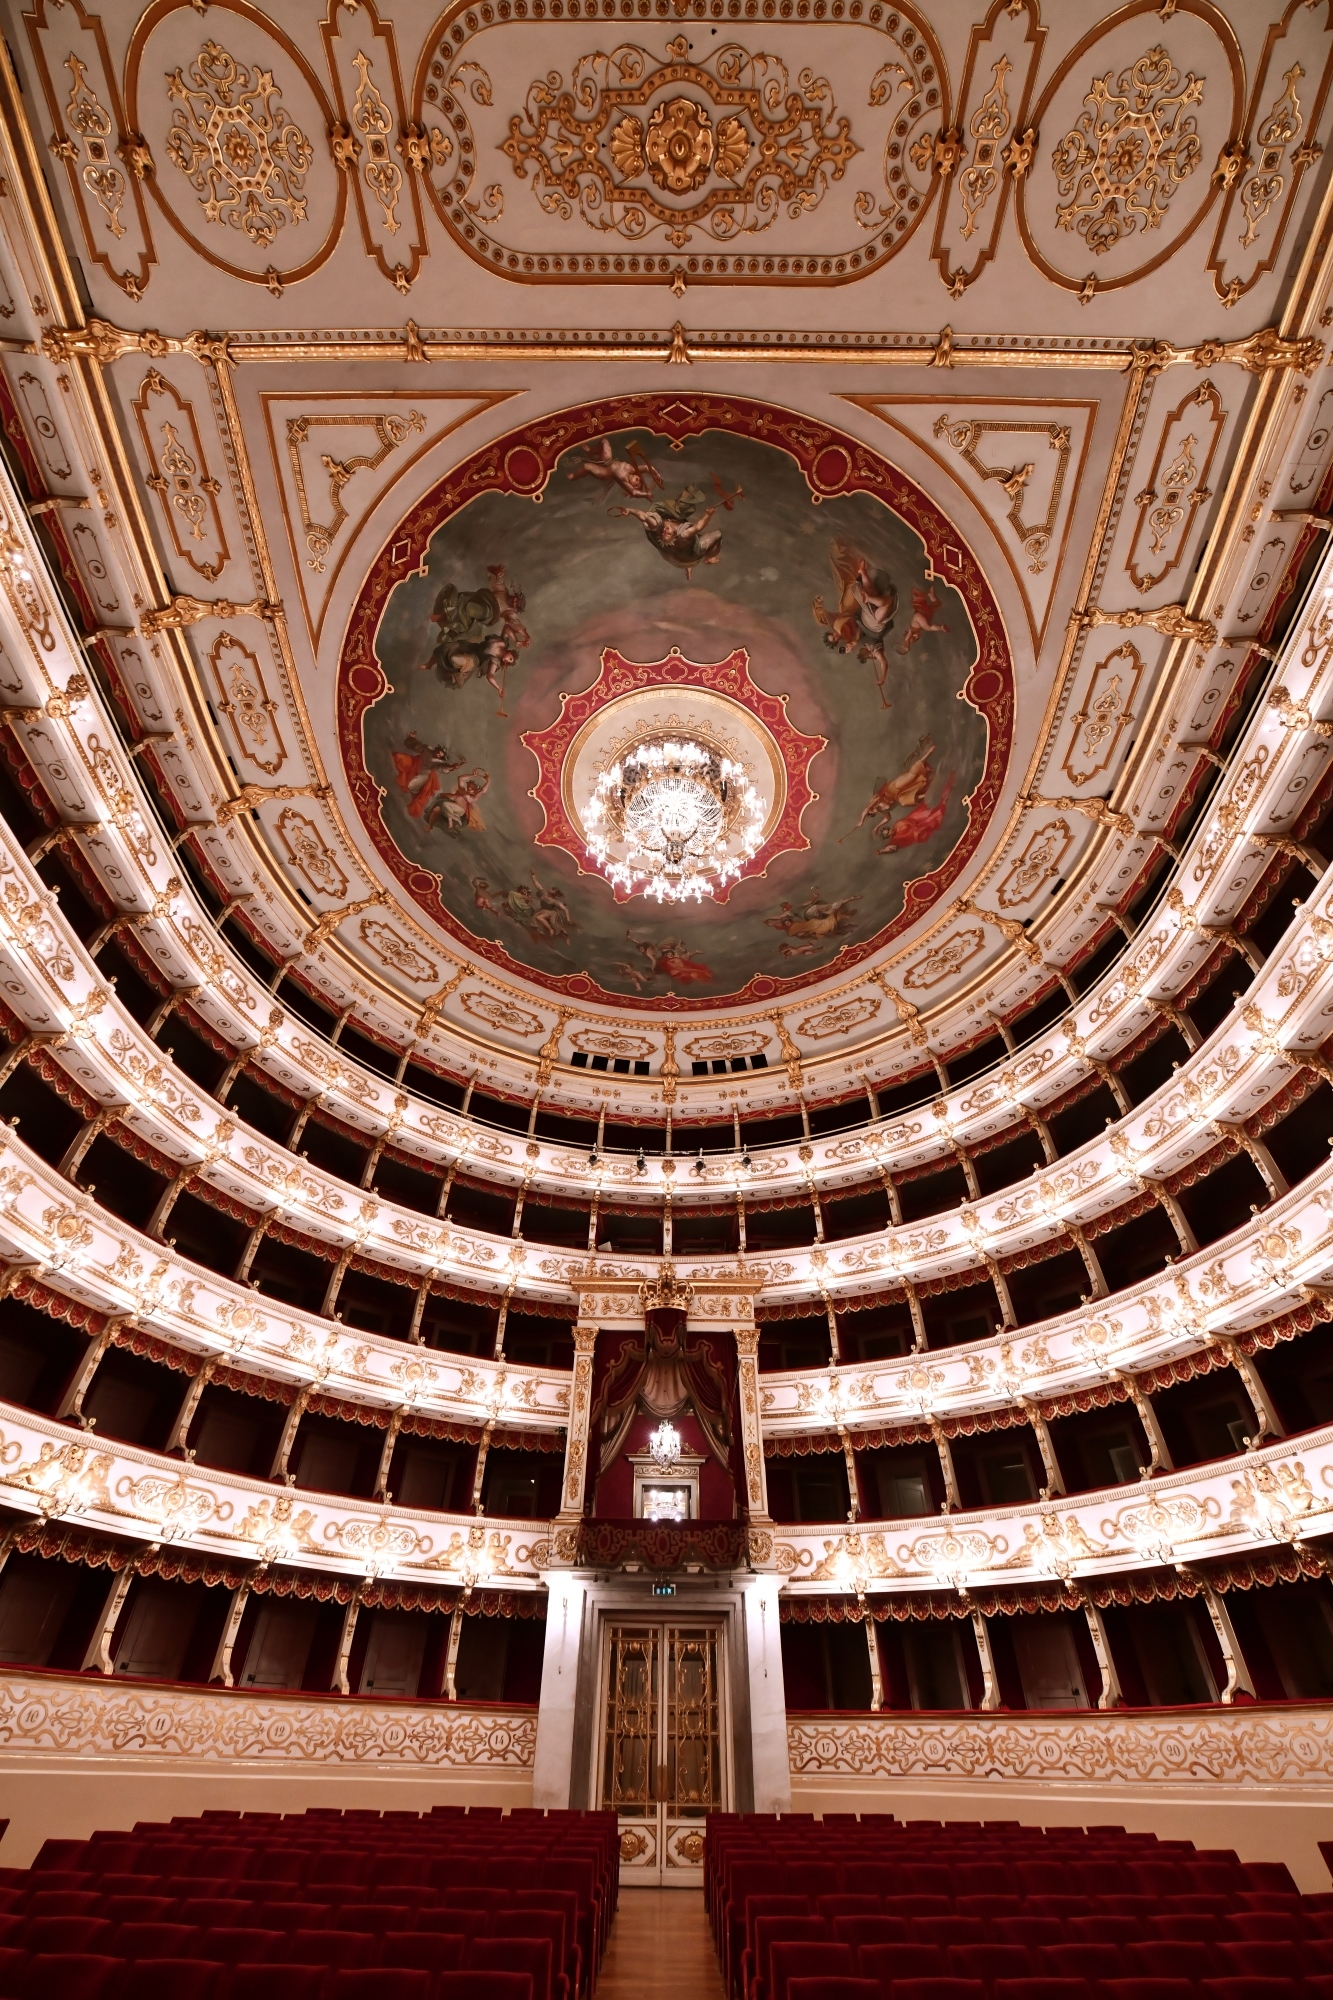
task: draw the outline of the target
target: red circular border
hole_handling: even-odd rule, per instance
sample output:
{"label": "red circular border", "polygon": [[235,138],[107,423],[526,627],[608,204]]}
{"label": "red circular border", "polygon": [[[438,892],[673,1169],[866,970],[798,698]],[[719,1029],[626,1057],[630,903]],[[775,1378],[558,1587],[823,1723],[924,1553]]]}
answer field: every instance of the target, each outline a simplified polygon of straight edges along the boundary
{"label": "red circular border", "polygon": [[[969,547],[934,501],[901,472],[857,440],[815,420],[753,399],[701,394],[658,393],[614,398],[551,414],[497,440],[465,460],[419,501],[382,547],[353,606],[339,662],[336,707],[339,746],[352,797],[376,851],[405,892],[457,943],[516,978],[560,995],[628,1011],[700,1014],[785,997],[841,974],[875,954],[934,905],[969,860],[997,806],[1013,740],[1014,678],[1002,620],[987,580]],[[940,867],[903,885],[903,910],[869,940],[842,948],[827,965],[789,978],[756,974],[741,990],[715,997],[623,995],[609,992],[586,974],[545,975],[511,957],[502,946],[473,935],[444,904],[433,874],[428,894],[415,887],[423,871],[401,853],[381,819],[382,788],[364,762],[363,717],[389,688],[374,649],[375,635],[392,589],[423,564],[432,537],[454,514],[485,491],[516,492],[537,499],[564,454],[574,447],[629,428],[647,430],[675,442],[716,430],[755,439],[788,453],[815,494],[823,494],[812,473],[821,455],[835,450],[847,454],[850,471],[837,493],[868,492],[893,511],[920,537],[935,575],[959,591],[972,622],[979,652],[960,696],[983,716],[989,729],[983,776],[967,799],[968,826]],[[540,463],[543,477],[515,486],[505,467],[530,451]]]}

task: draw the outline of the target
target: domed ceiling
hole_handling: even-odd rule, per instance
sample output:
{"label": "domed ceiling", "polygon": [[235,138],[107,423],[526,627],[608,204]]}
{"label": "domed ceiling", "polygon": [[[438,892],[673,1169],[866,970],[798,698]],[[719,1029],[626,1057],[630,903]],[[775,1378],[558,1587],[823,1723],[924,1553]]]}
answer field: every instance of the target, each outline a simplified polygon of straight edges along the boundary
{"label": "domed ceiling", "polygon": [[[171,0],[92,12],[79,0],[0,0],[37,148],[22,171],[38,223],[24,259],[0,264],[7,431],[30,439],[46,515],[181,859],[287,1007],[306,993],[392,1051],[523,1099],[706,1117],[885,1086],[987,1041],[1113,960],[1209,787],[1320,523],[1333,410],[1323,269],[1333,208],[1333,0],[1221,8],[1212,0],[991,0],[980,8],[829,0]],[[680,904],[625,892],[591,838],[612,768],[649,734],[694,739],[750,789],[753,834],[715,898]]]}
{"label": "domed ceiling", "polygon": [[[858,442],[778,409],[734,399],[651,396],[586,407],[502,438],[431,491],[389,539],[354,610],[340,666],[339,721],[343,759],[364,824],[379,853],[424,912],[485,957],[565,994],[655,1008],[768,999],[868,957],[936,902],[974,848],[992,813],[1010,750],[1014,678],[995,601],[961,534],[918,486]],[[642,716],[669,730],[715,730],[765,788],[766,839],[744,877],[716,897],[685,906],[617,892],[588,856],[577,800],[581,762],[596,767],[602,714],[603,761]]]}

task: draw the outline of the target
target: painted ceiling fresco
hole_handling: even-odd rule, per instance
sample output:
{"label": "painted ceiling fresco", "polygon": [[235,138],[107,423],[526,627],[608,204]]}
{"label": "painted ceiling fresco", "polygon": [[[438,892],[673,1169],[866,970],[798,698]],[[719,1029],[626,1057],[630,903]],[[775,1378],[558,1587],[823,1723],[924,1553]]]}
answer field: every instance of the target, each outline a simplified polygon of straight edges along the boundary
{"label": "painted ceiling fresco", "polygon": [[[599,993],[648,1004],[765,997],[865,955],[933,902],[974,843],[994,803],[1008,747],[1013,682],[997,613],[974,559],[939,510],[881,458],[813,422],[733,399],[655,397],[576,411],[500,441],[437,488],[385,548],[352,619],[340,690],[344,759],[366,826],[393,870],[429,915],[497,960],[570,994]],[[718,901],[684,905],[617,898],[606,879],[562,848],[540,844],[547,815],[534,793],[541,771],[524,735],[552,731],[566,697],[595,687],[608,649],[646,668],[676,650],[692,668],[680,688],[679,715],[738,650],[762,695],[786,696],[791,784],[810,788],[796,840]]]}

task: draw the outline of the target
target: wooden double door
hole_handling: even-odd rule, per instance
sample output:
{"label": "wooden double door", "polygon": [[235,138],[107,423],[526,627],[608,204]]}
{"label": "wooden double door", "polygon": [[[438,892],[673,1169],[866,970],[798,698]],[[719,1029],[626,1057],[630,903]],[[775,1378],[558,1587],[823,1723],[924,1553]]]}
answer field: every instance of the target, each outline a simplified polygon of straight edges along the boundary
{"label": "wooden double door", "polygon": [[609,1616],[603,1626],[597,1780],[598,1805],[619,1815],[622,1882],[695,1888],[702,1881],[705,1814],[727,1808],[730,1791],[730,1760],[724,1632],[720,1624],[685,1618],[646,1619]]}

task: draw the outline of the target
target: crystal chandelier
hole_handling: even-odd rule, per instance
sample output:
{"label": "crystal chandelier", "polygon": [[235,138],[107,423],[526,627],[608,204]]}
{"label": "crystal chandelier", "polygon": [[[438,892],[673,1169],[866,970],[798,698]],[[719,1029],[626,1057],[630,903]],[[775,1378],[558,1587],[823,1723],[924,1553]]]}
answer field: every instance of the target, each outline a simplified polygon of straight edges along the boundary
{"label": "crystal chandelier", "polygon": [[669,1421],[663,1421],[649,1439],[649,1450],[653,1460],[659,1471],[666,1472],[676,1469],[679,1465],[682,1449],[682,1436]]}
{"label": "crystal chandelier", "polygon": [[618,887],[673,902],[713,895],[715,887],[737,878],[762,843],[763,803],[741,764],[694,739],[654,736],[643,739],[600,774],[585,813],[588,855]]}

